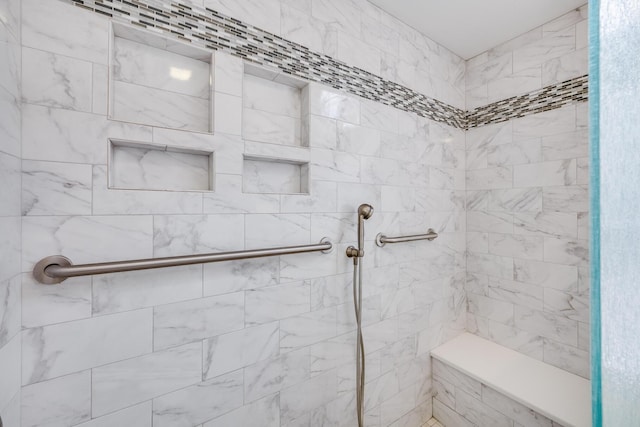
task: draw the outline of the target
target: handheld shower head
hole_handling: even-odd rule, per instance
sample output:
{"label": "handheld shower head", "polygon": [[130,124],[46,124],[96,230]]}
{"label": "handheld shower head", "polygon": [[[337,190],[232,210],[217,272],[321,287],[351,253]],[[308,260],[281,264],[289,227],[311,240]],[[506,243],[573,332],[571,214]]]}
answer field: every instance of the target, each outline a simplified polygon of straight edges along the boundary
{"label": "handheld shower head", "polygon": [[367,204],[361,204],[358,209],[358,215],[362,217],[365,220],[369,219],[373,214],[374,209],[371,205]]}

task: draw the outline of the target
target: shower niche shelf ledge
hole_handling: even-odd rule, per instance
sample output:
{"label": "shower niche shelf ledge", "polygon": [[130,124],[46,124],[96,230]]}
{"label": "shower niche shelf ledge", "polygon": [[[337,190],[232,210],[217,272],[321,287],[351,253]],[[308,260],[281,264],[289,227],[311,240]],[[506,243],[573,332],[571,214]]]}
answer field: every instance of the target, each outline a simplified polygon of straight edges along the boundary
{"label": "shower niche shelf ledge", "polygon": [[109,160],[108,187],[112,189],[135,190],[181,191],[195,191],[208,192],[214,190],[214,153],[210,152],[128,141],[111,139],[109,143]]}
{"label": "shower niche shelf ledge", "polygon": [[308,94],[308,83],[277,71],[245,63],[244,67],[242,135],[245,140],[293,146],[308,147],[308,123],[309,119]]}
{"label": "shower niche shelf ledge", "polygon": [[109,119],[166,128],[207,133],[212,133],[212,104],[213,98],[212,71],[213,57],[211,53],[180,42],[172,41],[147,32],[120,24],[112,24],[110,48],[109,99]]}
{"label": "shower niche shelf ledge", "polygon": [[245,155],[243,163],[243,193],[249,193],[272,194],[298,194],[309,195],[309,163],[292,160],[285,160]]}

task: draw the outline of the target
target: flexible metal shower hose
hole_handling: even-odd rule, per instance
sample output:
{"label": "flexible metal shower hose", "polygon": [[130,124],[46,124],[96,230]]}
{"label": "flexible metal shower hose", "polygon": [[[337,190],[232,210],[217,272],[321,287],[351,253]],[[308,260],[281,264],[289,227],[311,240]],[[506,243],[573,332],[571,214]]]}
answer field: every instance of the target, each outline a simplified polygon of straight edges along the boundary
{"label": "flexible metal shower hose", "polygon": [[362,333],[362,279],[362,263],[355,258],[356,262],[354,262],[353,285],[354,307],[355,313],[357,334],[356,343],[356,399],[358,427],[364,427],[364,400],[365,378],[365,360],[364,343]]}

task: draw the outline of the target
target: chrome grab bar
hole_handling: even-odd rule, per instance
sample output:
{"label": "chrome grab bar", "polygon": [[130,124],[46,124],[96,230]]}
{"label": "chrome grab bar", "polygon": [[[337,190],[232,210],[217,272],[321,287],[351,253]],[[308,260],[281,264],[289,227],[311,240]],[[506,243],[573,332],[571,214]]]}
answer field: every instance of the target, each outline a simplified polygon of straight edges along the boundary
{"label": "chrome grab bar", "polygon": [[325,237],[317,244],[269,248],[228,252],[201,254],[169,257],[110,262],[74,265],[68,258],[61,255],[48,256],[40,260],[33,269],[33,277],[42,284],[57,284],[71,277],[150,269],[206,263],[274,256],[314,252],[330,253],[334,245]]}
{"label": "chrome grab bar", "polygon": [[378,234],[375,239],[377,246],[382,247],[389,243],[397,243],[413,241],[422,240],[427,240],[431,241],[437,238],[438,234],[431,228],[429,228],[426,234],[410,235],[407,236],[389,237],[381,233]]}

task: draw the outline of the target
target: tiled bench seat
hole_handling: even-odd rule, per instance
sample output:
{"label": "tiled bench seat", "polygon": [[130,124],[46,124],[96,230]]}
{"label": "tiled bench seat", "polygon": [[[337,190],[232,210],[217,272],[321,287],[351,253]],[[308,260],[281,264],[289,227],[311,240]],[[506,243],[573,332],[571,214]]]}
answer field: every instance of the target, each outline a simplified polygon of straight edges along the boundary
{"label": "tiled bench seat", "polygon": [[466,333],[432,350],[434,398],[433,405],[434,416],[446,427],[528,427],[533,426],[560,427],[591,427],[591,406],[590,381],[471,334]]}

